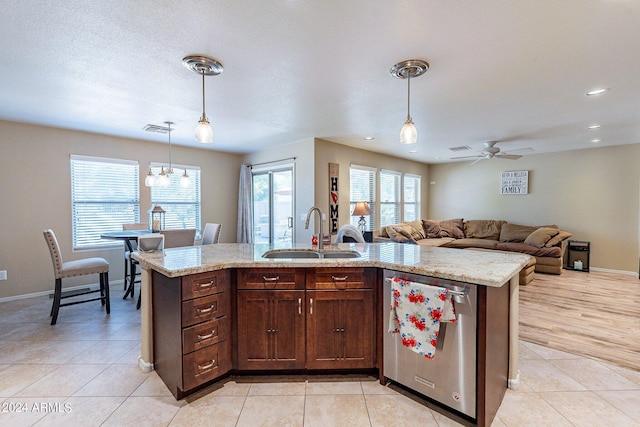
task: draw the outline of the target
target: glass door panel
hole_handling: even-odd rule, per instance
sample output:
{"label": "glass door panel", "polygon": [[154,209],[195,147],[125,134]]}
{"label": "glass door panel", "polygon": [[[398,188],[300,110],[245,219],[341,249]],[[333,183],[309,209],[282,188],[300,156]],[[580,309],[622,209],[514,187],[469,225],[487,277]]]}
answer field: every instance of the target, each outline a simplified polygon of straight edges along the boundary
{"label": "glass door panel", "polygon": [[253,174],[254,243],[291,243],[293,234],[293,167],[288,167],[276,170],[266,171],[256,171]]}

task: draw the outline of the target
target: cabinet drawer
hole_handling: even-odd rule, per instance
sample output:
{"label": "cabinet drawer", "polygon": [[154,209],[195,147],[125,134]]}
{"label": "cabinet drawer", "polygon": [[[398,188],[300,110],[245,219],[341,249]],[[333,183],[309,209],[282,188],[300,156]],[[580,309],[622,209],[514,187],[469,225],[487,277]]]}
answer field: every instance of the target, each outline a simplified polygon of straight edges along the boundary
{"label": "cabinet drawer", "polygon": [[305,272],[301,269],[287,268],[275,269],[272,268],[268,269],[238,269],[238,276],[237,285],[238,289],[280,289],[284,290],[291,289],[304,289],[304,282]]}
{"label": "cabinet drawer", "polygon": [[225,374],[230,368],[229,362],[230,358],[228,350],[228,341],[226,340],[183,356],[183,390],[189,390],[206,382]]}
{"label": "cabinet drawer", "polygon": [[220,271],[208,272],[186,276],[182,278],[182,301],[214,294],[227,291],[229,282],[229,270],[222,270]]}
{"label": "cabinet drawer", "polygon": [[307,272],[307,289],[368,289],[372,288],[375,281],[375,276],[369,273],[368,269],[360,268],[317,268],[312,272]]}
{"label": "cabinet drawer", "polygon": [[183,345],[183,354],[187,354],[227,339],[229,335],[229,318],[227,316],[213,320],[187,328],[182,331]]}
{"label": "cabinet drawer", "polygon": [[187,327],[192,325],[224,316],[229,314],[229,293],[227,292],[182,302],[182,328]]}

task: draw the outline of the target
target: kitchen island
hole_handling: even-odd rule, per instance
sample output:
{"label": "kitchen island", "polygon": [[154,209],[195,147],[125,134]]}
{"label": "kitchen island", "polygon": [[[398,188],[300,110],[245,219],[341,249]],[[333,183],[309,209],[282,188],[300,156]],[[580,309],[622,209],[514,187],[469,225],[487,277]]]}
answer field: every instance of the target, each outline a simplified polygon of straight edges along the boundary
{"label": "kitchen island", "polygon": [[[270,369],[298,370],[372,368],[381,369],[382,337],[388,318],[388,307],[383,307],[381,300],[383,270],[467,283],[478,287],[483,295],[500,295],[506,306],[502,320],[485,320],[485,314],[479,314],[481,325],[502,323],[498,329],[487,329],[479,343],[481,351],[486,352],[495,335],[501,335],[504,360],[503,389],[507,384],[514,389],[518,385],[517,353],[517,332],[518,272],[530,261],[527,255],[426,247],[393,243],[336,244],[317,252],[328,253],[324,258],[264,258],[263,253],[274,248],[268,245],[221,244],[170,249],[155,253],[133,254],[142,266],[142,341],[140,365],[146,371],[155,368],[178,399],[187,394],[199,384],[207,384],[225,373]],[[345,317],[344,313],[354,310],[364,316],[365,331],[353,336],[344,324],[330,325],[339,340],[322,337],[329,331],[325,324]],[[270,325],[283,313],[314,314],[298,327],[292,326],[286,332]],[[208,362],[195,363],[193,369],[205,372],[197,381],[188,378],[187,359],[199,351],[206,356]],[[199,350],[187,344],[187,336],[212,337],[211,346]],[[247,329],[261,323],[268,324],[263,342],[255,339],[261,334],[250,334],[251,345],[247,345]],[[358,253],[358,258],[329,258],[337,251]],[[492,298],[483,297],[481,308],[490,318]],[[183,371],[167,373],[167,366],[181,362],[185,365]],[[478,416],[479,425],[494,417],[481,409]],[[309,251],[316,249],[307,245],[294,245],[294,250]],[[333,312],[331,316],[317,322],[323,310]],[[204,316],[201,323],[195,322],[193,313]],[[262,312],[264,319],[248,314]],[[329,346],[335,355],[325,354]],[[205,330],[193,329],[206,324]],[[480,386],[487,387],[483,376]],[[260,356],[263,346],[267,356]]]}

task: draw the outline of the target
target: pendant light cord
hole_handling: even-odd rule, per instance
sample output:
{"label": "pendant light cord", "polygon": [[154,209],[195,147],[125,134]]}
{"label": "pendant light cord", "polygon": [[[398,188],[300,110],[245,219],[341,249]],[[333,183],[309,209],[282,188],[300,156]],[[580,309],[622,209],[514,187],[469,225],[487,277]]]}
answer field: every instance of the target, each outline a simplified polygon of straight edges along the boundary
{"label": "pendant light cord", "polygon": [[202,73],[202,106],[203,112],[202,119],[205,120],[206,120],[205,106],[205,73],[203,68]]}
{"label": "pendant light cord", "polygon": [[411,69],[408,74],[408,105],[407,109],[408,111],[407,116],[407,120],[411,120],[410,111],[410,85],[411,73]]}

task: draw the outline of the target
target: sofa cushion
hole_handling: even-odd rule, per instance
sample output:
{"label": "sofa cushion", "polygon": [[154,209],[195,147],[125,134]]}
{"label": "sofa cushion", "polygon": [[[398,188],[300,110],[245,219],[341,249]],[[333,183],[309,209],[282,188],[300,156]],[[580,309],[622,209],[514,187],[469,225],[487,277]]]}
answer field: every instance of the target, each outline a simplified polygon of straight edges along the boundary
{"label": "sofa cushion", "polygon": [[546,244],[550,239],[558,234],[560,230],[546,227],[540,227],[534,231],[524,240],[524,244],[534,246],[540,248],[546,245]]}
{"label": "sofa cushion", "polygon": [[538,257],[546,257],[561,258],[562,254],[561,248],[556,246],[552,247],[546,247],[538,248],[534,246],[527,245],[523,243],[511,242],[501,242],[497,244],[496,249],[501,250],[513,252],[517,252],[526,254]]}
{"label": "sofa cushion", "polygon": [[500,239],[499,237],[500,242],[516,242],[523,243],[526,238],[533,232],[540,227],[545,227],[558,229],[558,225],[531,226],[508,223],[506,223],[501,226]]}
{"label": "sofa cushion", "polygon": [[431,239],[440,238],[441,232],[441,228],[438,221],[428,220],[422,220],[423,228],[425,232],[426,238]]}
{"label": "sofa cushion", "polygon": [[425,239],[426,237],[422,225],[422,221],[418,220],[389,226],[387,226],[387,232],[390,238],[395,241],[401,243],[413,242],[414,243],[418,240]]}
{"label": "sofa cushion", "polygon": [[452,237],[456,239],[464,238],[464,227],[462,218],[453,219],[443,220],[438,221],[441,229],[440,237]]}
{"label": "sofa cushion", "polygon": [[497,240],[493,240],[480,238],[465,238],[461,239],[455,239],[448,243],[443,246],[454,248],[474,248],[491,249],[495,249],[499,242]]}
{"label": "sofa cushion", "polygon": [[434,247],[445,246],[450,242],[452,242],[456,240],[456,239],[448,237],[444,237],[442,238],[429,238],[423,239],[416,241],[417,244],[423,246]]}
{"label": "sofa cushion", "polygon": [[568,231],[559,230],[558,234],[557,234],[548,241],[546,242],[545,246],[548,247],[556,246],[557,245],[566,239],[572,236],[572,233],[566,232]]}
{"label": "sofa cushion", "polygon": [[466,238],[486,239],[495,240],[499,240],[502,225],[506,223],[506,221],[498,220],[469,220],[464,223],[464,233]]}

